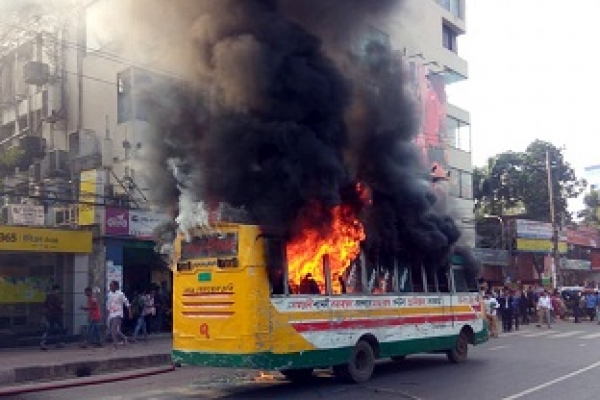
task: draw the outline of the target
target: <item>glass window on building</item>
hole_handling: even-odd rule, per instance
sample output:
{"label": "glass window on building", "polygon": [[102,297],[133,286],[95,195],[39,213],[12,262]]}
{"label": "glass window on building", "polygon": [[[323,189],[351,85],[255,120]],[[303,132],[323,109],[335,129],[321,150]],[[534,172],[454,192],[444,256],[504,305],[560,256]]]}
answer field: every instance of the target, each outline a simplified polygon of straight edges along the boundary
{"label": "glass window on building", "polygon": [[446,120],[446,144],[451,147],[467,152],[471,152],[471,135],[470,124],[467,123],[450,116],[448,116]]}
{"label": "glass window on building", "polygon": [[[39,337],[43,331],[44,315],[44,309],[43,305],[46,295],[50,290],[53,284],[61,285],[65,266],[65,257],[59,254],[3,253],[0,257],[0,341],[15,341],[24,340],[28,337]],[[66,288],[60,288],[63,293]]]}
{"label": "glass window on building", "polygon": [[460,4],[460,0],[437,0],[438,4],[448,11],[454,16],[458,18],[462,18]]}
{"label": "glass window on building", "polygon": [[460,171],[456,169],[451,168],[449,178],[450,176],[448,192],[450,196],[455,197],[460,197]]}
{"label": "glass window on building", "polygon": [[443,23],[442,30],[442,41],[443,47],[451,51],[456,52],[458,51],[457,46],[457,35],[455,31],[449,26]]}
{"label": "glass window on building", "polygon": [[473,180],[472,173],[461,171],[460,176],[460,198],[471,199],[473,198]]}

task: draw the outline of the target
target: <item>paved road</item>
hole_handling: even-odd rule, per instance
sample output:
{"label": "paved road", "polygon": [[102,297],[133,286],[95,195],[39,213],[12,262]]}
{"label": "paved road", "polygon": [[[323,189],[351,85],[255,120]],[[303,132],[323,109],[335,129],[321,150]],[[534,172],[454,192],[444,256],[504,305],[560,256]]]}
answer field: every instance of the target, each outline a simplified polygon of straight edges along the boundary
{"label": "paved road", "polygon": [[63,399],[74,398],[97,399],[305,399],[351,400],[408,399],[470,399],[491,400],[575,398],[579,400],[598,398],[598,375],[600,371],[600,326],[587,322],[579,324],[562,322],[550,330],[529,325],[516,332],[509,333],[471,350],[469,362],[458,365],[449,364],[442,355],[411,356],[402,364],[381,362],[371,383],[359,386],[338,383],[327,371],[320,372],[310,384],[294,385],[284,381],[275,374],[260,379],[257,371],[184,368],[172,372],[151,377],[107,384],[23,395],[17,398],[22,400]]}

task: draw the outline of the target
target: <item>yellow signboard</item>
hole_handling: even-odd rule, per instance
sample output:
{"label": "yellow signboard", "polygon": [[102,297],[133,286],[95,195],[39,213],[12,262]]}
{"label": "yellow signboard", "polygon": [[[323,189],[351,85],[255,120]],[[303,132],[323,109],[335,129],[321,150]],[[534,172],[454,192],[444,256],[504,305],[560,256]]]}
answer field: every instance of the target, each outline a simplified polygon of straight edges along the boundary
{"label": "yellow signboard", "polygon": [[0,251],[19,251],[42,252],[75,253],[92,253],[92,231],[76,231],[49,229],[9,226],[2,226],[0,229]]}
{"label": "yellow signboard", "polygon": [[82,171],[80,175],[80,190],[79,199],[80,203],[78,209],[78,222],[79,226],[87,226],[95,224],[95,211],[96,207],[92,204],[96,202],[98,178],[98,170],[92,170]]}
{"label": "yellow signboard", "polygon": [[[532,252],[549,253],[553,251],[553,243],[551,240],[537,239],[533,239],[517,238],[516,242],[518,251]],[[567,242],[559,242],[558,247],[559,253],[567,253]]]}

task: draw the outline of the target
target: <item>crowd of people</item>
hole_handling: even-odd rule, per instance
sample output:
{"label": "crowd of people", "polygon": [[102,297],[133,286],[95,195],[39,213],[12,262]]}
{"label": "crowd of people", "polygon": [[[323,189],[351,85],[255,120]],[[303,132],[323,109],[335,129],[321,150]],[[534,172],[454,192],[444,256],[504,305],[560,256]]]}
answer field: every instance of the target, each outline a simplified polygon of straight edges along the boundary
{"label": "crowd of people", "polygon": [[[171,300],[170,295],[166,290],[166,285],[151,285],[144,290],[133,293],[131,301],[121,289],[118,281],[111,281],[106,296],[106,333],[105,340],[112,342],[114,346],[121,344],[126,344],[130,341],[135,342],[141,339],[147,342],[149,333],[157,333],[170,329],[171,314]],[[59,285],[53,285],[51,292],[47,294],[44,304],[46,325],[40,345],[41,350],[47,350],[50,343],[54,344],[58,347],[62,347],[65,331],[63,324],[64,309]],[[103,345],[103,341],[100,331],[102,323],[102,309],[96,292],[91,287],[87,287],[83,290],[86,297],[86,303],[80,307],[87,315],[88,322],[81,347],[95,346],[99,347]]]}
{"label": "crowd of people", "polygon": [[502,326],[502,332],[509,332],[519,329],[520,325],[527,325],[534,322],[538,328],[546,325],[549,329],[556,321],[569,321],[572,317],[573,323],[579,323],[587,317],[591,321],[599,321],[600,305],[598,290],[593,289],[562,291],[556,289],[550,292],[542,287],[534,286],[520,290],[506,288],[486,291],[484,295],[485,310],[490,329],[490,337],[498,337],[500,322]]}

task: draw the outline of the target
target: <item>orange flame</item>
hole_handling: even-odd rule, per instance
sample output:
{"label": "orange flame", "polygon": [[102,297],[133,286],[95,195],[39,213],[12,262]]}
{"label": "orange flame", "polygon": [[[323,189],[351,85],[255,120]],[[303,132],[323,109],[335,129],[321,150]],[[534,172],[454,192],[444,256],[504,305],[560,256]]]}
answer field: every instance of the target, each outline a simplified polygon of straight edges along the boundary
{"label": "orange flame", "polygon": [[[339,293],[341,289],[336,277],[341,276],[353,260],[360,254],[360,242],[365,239],[364,227],[358,219],[354,208],[347,205],[335,206],[331,211],[332,218],[330,230],[325,233],[314,227],[308,227],[301,230],[287,245],[287,253],[290,283],[292,287],[292,292],[297,293],[301,287],[302,280],[310,273],[318,285],[321,294],[325,292],[325,276],[323,266],[323,255],[328,255],[334,293]],[[318,209],[318,205],[311,205]],[[299,221],[301,224],[306,221]]]}

